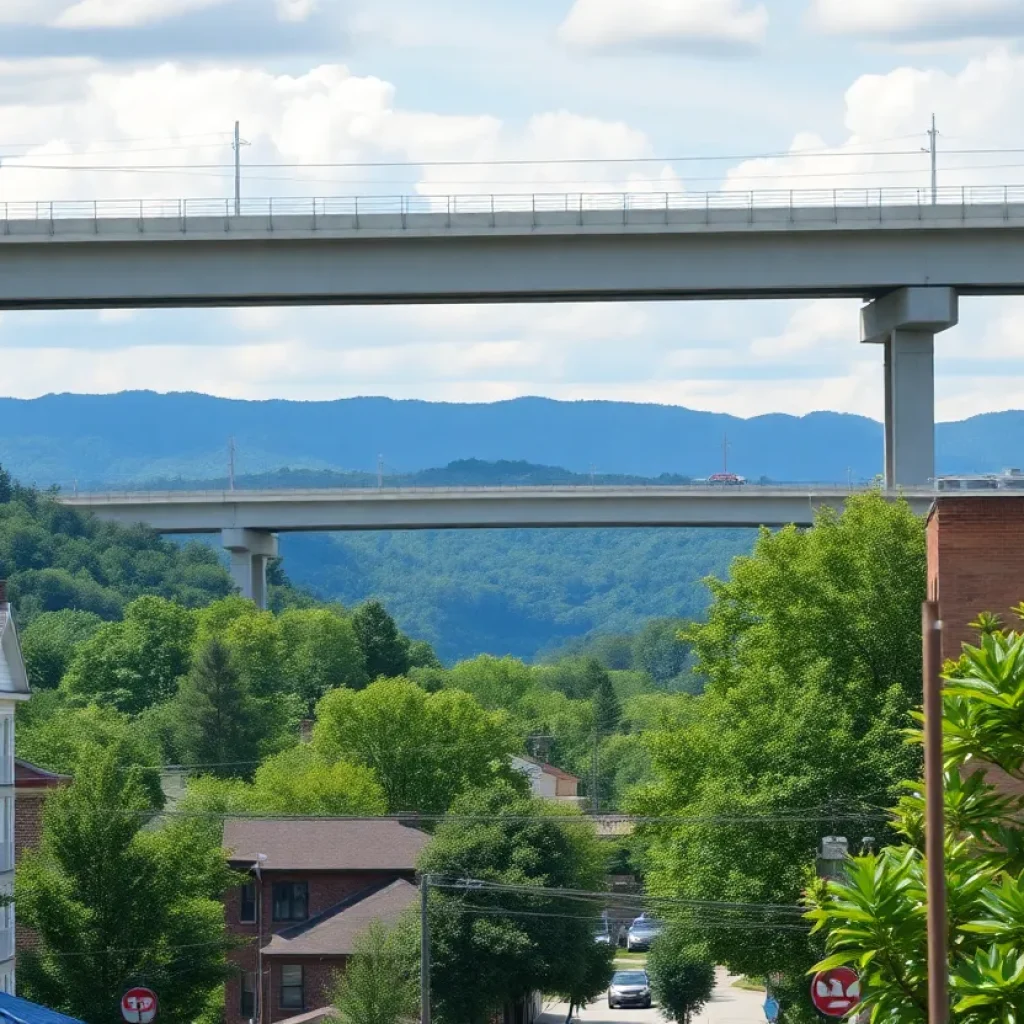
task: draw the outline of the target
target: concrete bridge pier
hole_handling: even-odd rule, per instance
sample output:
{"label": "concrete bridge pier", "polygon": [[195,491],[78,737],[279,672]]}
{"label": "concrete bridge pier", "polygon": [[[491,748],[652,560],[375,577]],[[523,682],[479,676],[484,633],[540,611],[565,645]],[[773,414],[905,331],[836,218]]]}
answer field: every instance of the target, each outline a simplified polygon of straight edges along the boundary
{"label": "concrete bridge pier", "polygon": [[958,324],[958,296],[954,289],[946,287],[909,287],[896,290],[870,302],[861,310],[861,341],[884,345],[885,484],[887,488],[931,485],[935,475],[934,335]]}
{"label": "concrete bridge pier", "polygon": [[222,546],[230,552],[231,559],[230,572],[243,597],[253,600],[260,609],[267,608],[267,563],[269,559],[278,555],[278,537],[269,531],[238,528],[228,528],[221,531]]}

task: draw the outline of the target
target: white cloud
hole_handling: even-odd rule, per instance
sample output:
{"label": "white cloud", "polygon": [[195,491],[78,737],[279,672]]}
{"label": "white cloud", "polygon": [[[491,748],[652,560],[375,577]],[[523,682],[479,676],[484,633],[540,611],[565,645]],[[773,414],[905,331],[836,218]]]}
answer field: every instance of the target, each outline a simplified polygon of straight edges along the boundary
{"label": "white cloud", "polygon": [[100,311],[97,315],[98,321],[104,325],[118,325],[130,323],[137,317],[137,311],[130,309],[106,309]]}
{"label": "white cloud", "polygon": [[59,13],[52,22],[56,27],[74,29],[93,28],[128,27],[166,20],[190,11],[223,4],[228,0],[79,0]]}
{"label": "white cloud", "polygon": [[769,17],[764,5],[747,6],[745,0],[576,0],[559,30],[560,36],[566,43],[586,49],[610,49],[633,46],[720,48],[727,50],[756,48],[762,44],[766,35]]}
{"label": "white cloud", "polygon": [[1018,34],[1024,26],[1024,11],[1020,0],[885,0],[814,0],[812,11],[813,20],[820,29],[829,33],[878,38],[885,40],[998,37]]}
{"label": "white cloud", "polygon": [[276,5],[278,16],[281,20],[297,22],[305,21],[315,12],[319,5],[318,0],[276,0]]}

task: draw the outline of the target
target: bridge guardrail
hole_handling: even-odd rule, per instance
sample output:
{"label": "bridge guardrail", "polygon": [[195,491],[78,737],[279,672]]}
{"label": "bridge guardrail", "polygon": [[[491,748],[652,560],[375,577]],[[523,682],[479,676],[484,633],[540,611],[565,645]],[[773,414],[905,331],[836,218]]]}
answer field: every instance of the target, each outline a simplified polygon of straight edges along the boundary
{"label": "bridge guardrail", "polygon": [[877,210],[882,221],[888,208],[917,208],[922,219],[928,207],[990,212],[995,216],[1007,216],[1011,206],[1024,203],[1024,186],[954,186],[935,189],[902,187],[692,192],[473,193],[446,195],[364,195],[329,197],[243,198],[236,210],[233,198],[107,200],[7,201],[0,203],[0,222],[3,234],[10,234],[20,222],[37,222],[51,226],[60,221],[100,222],[106,220],[135,221],[142,233],[147,223],[176,222],[184,231],[191,220],[223,219],[226,232],[238,218],[260,218],[272,230],[275,217],[308,217],[313,227],[324,217],[350,218],[352,227],[359,228],[367,217],[399,217],[398,227],[409,227],[409,218],[424,215],[490,215],[490,226],[496,226],[496,216],[510,214],[620,214],[627,224],[631,214],[686,211],[703,212],[709,221],[715,213],[746,211],[752,220],[757,212],[787,211],[790,222],[818,219],[813,214],[841,223],[853,218],[853,211]]}

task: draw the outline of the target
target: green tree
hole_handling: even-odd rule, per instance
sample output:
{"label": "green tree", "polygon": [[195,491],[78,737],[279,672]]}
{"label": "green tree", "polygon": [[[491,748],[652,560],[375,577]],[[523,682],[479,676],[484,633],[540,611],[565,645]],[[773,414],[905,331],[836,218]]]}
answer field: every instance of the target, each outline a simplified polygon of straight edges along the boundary
{"label": "green tree", "polygon": [[[209,895],[210,878],[205,880],[206,891],[196,890],[192,872],[182,872],[169,855],[177,851],[158,834],[144,830],[152,805],[138,771],[124,771],[111,751],[96,746],[82,763],[74,784],[54,794],[46,804],[41,850],[24,854],[16,881],[15,898],[20,921],[35,930],[40,944],[24,953],[19,963],[19,993],[91,1024],[117,1024],[122,993],[133,983],[145,983],[160,993],[161,1011],[169,1021],[193,1021],[204,1011],[213,990],[226,979],[228,940],[224,928],[222,903]],[[225,889],[232,879],[221,857],[219,888]]]}
{"label": "green tree", "polygon": [[680,632],[685,630],[691,625],[686,620],[666,618],[650,620],[633,640],[633,651],[634,665],[647,673],[658,686],[664,688],[686,672],[690,650],[690,646],[680,638]]}
{"label": "green tree", "polygon": [[412,640],[409,647],[409,658],[410,668],[442,669],[443,667],[435,652],[433,646],[426,640]]}
{"label": "green tree", "polygon": [[388,929],[380,921],[374,921],[356,943],[355,951],[336,985],[332,1000],[342,1024],[403,1024],[416,1018],[419,1010],[418,957],[410,955],[410,944],[407,939],[407,932],[399,927]]}
{"label": "green tree", "polygon": [[[735,560],[728,581],[710,580],[713,600],[706,623],[695,625],[689,634],[709,688],[691,704],[695,713],[647,733],[654,777],[632,799],[631,808],[639,813],[735,821],[642,828],[648,888],[654,894],[705,900],[791,905],[798,901],[831,810],[843,811],[847,835],[877,834],[878,823],[870,806],[895,795],[901,780],[915,773],[920,754],[902,741],[920,686],[920,604],[926,589],[924,526],[907,505],[872,494],[849,501],[843,514],[822,511],[812,529],[763,532],[752,556]],[[714,928],[694,936],[706,943],[714,960],[738,973],[759,977],[779,971],[803,994],[803,973],[817,955],[815,943],[792,929]]]}
{"label": "green tree", "polygon": [[361,764],[323,760],[308,744],[294,747],[265,760],[257,770],[247,801],[252,811],[269,814],[342,815],[381,815],[387,812],[387,800],[384,791],[373,770]]}
{"label": "green tree", "polygon": [[622,715],[622,709],[608,673],[595,662],[596,667],[601,671],[599,678],[592,692],[592,699],[595,710],[595,724],[598,736],[607,736],[615,732],[620,722]]}
{"label": "green tree", "polygon": [[500,779],[516,779],[507,759],[521,748],[522,740],[503,713],[485,711],[470,695],[452,689],[430,694],[406,679],[379,680],[360,692],[342,689],[329,692],[318,704],[312,746],[325,762],[346,761],[372,768],[386,795],[389,812],[412,811],[443,813],[460,793]]}
{"label": "green tree", "polygon": [[288,610],[277,618],[283,645],[283,670],[291,690],[300,696],[310,711],[324,694],[335,687],[362,688],[367,682],[366,663],[351,621],[333,608],[327,609]]}
{"label": "green tree", "polygon": [[671,922],[652,946],[647,963],[653,993],[665,1017],[679,1024],[687,1024],[703,1007],[711,997],[715,982],[715,966],[706,948],[694,944],[692,927]]}
{"label": "green tree", "polygon": [[45,612],[35,617],[21,633],[21,646],[31,685],[35,689],[55,689],[59,684],[79,645],[93,635],[102,624],[100,617],[91,612],[66,609],[55,612]]}
{"label": "green tree", "polygon": [[264,704],[254,699],[234,666],[231,652],[223,641],[211,639],[198,653],[190,672],[182,681],[177,698],[174,718],[177,734],[177,746],[187,764],[200,766],[213,775],[242,776],[251,774],[253,763],[258,760],[260,746],[268,737],[267,728],[276,724],[264,714]]}
{"label": "green tree", "polygon": [[[1019,738],[1024,705],[1024,635],[993,628],[989,616],[977,647],[967,646],[959,663],[950,666],[943,697],[945,844],[951,1020],[957,1024],[994,1024],[1016,1020],[1024,1004],[1024,835],[1021,823],[1024,799],[986,782],[985,772],[994,765],[1018,782],[1024,781],[1024,751]],[[871,1009],[873,1021],[921,1024],[928,1020],[928,985],[923,783],[908,784],[894,814],[902,841],[870,856],[851,859],[846,881],[815,885],[808,894],[814,908],[808,915],[825,938],[827,955],[817,969],[849,964],[860,971],[863,1006]]]}
{"label": "green tree", "polygon": [[122,771],[137,768],[152,805],[159,806],[163,803],[160,779],[161,751],[147,732],[138,728],[131,717],[112,708],[93,705],[82,707],[67,707],[62,704],[58,693],[52,691],[39,694],[18,709],[17,748],[18,755],[48,770],[78,778],[99,745],[113,757]]}
{"label": "green tree", "polygon": [[405,675],[410,667],[410,642],[399,630],[394,620],[379,601],[371,600],[356,608],[351,619],[354,630],[365,659],[367,674],[371,681],[381,678],[397,678]]}
{"label": "green tree", "polygon": [[175,695],[178,679],[189,670],[196,622],[194,613],[170,600],[153,596],[136,599],[126,608],[123,621],[104,624],[77,647],[61,686],[67,696],[86,701],[97,700],[132,714]]}
{"label": "green tree", "polygon": [[607,985],[609,975],[583,971],[583,965],[593,965],[593,909],[578,901],[555,897],[545,890],[558,887],[596,891],[604,886],[605,854],[592,826],[578,812],[499,788],[465,794],[454,808],[463,819],[444,823],[421,856],[420,870],[445,878],[468,878],[499,885],[514,885],[516,891],[479,887],[434,889],[429,908],[432,937],[432,994],[438,1019],[449,1024],[483,1024],[496,1009],[536,991],[573,993],[579,999],[590,999]]}
{"label": "green tree", "polygon": [[458,663],[447,673],[446,686],[470,693],[482,705],[490,710],[499,709],[514,710],[522,699],[535,685],[530,668],[519,660],[509,657],[499,658],[485,654],[472,659]]}

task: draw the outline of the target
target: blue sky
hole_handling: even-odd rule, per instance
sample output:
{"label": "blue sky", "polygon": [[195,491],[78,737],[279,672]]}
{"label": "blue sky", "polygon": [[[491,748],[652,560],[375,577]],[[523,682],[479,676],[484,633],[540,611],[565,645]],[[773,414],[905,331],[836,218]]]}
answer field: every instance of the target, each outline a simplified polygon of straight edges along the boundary
{"label": "blue sky", "polygon": [[[228,170],[194,171],[195,164],[228,165],[230,127],[241,120],[247,163],[405,161],[393,169],[245,171],[247,196],[420,192],[684,190],[926,186],[925,132],[933,110],[939,118],[942,150],[1023,148],[1024,0],[370,0],[0,0],[0,200],[225,196],[232,185]],[[195,390],[239,397],[326,398],[362,393],[468,402],[532,394],[666,402],[745,415],[830,409],[881,415],[881,352],[858,344],[856,302],[759,302],[582,306],[0,314],[0,393],[29,397],[50,391]],[[1024,405],[1024,300],[964,301],[960,327],[939,338],[937,384],[941,419]],[[940,162],[943,184],[1024,184],[1024,154],[945,154]],[[429,167],[427,160],[556,160],[534,167]],[[656,157],[643,165],[558,163],[558,159]],[[125,171],[39,170],[44,164],[144,167]]]}

